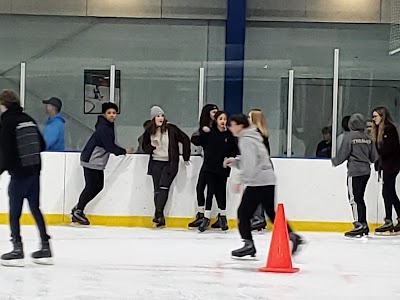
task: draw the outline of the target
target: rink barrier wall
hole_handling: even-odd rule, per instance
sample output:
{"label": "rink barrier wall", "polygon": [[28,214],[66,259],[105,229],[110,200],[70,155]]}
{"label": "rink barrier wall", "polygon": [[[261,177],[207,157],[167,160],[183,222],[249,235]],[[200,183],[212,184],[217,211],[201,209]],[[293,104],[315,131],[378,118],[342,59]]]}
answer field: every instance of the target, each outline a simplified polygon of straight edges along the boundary
{"label": "rink barrier wall", "polygon": [[[352,219],[350,207],[347,199],[346,176],[346,167],[332,168],[330,160],[315,160],[274,158],[273,162],[278,177],[276,202],[284,202],[287,219],[296,231],[318,231],[341,232],[351,228]],[[152,217],[154,209],[152,179],[147,174],[148,157],[144,155],[128,155],[123,157],[112,156],[105,172],[105,189],[88,205],[86,212],[92,225],[138,227],[152,227]],[[49,225],[64,225],[70,223],[69,214],[84,186],[83,172],[79,162],[79,153],[42,153],[43,169],[41,179],[41,208]],[[199,171],[202,161],[202,157],[191,157],[192,163],[188,168],[180,163],[180,171],[171,188],[169,200],[165,210],[168,228],[187,228],[187,224],[192,221],[196,211],[196,201],[195,188]],[[383,219],[384,210],[380,184],[375,173],[372,172],[365,196],[371,230],[375,228]],[[229,179],[227,192],[228,202],[227,212],[230,228],[237,228],[236,217],[241,195],[232,192],[232,183]],[[8,201],[7,190],[9,175],[3,174],[0,179],[0,224],[8,224]],[[22,224],[34,224],[29,212],[27,203],[25,203]],[[218,215],[214,205],[213,216]]]}

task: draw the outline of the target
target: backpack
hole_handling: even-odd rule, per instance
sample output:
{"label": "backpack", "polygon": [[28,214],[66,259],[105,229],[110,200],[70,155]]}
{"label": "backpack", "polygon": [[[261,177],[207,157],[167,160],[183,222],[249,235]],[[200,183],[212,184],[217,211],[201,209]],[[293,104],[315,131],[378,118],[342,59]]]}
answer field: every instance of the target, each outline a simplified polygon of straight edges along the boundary
{"label": "backpack", "polygon": [[22,167],[27,167],[31,166],[40,165],[41,162],[40,153],[42,151],[41,146],[41,142],[40,133],[38,127],[35,122],[31,121],[17,123],[16,130],[16,141],[18,152],[19,159]]}

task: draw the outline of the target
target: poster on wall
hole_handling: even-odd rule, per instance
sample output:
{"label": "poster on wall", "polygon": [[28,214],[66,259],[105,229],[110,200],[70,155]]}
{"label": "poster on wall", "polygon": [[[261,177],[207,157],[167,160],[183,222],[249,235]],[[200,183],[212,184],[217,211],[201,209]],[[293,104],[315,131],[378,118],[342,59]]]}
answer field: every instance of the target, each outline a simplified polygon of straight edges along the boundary
{"label": "poster on wall", "polygon": [[[104,102],[109,102],[110,98],[110,70],[84,70],[84,114],[101,114],[101,107]],[[120,109],[120,70],[115,70],[115,103]]]}

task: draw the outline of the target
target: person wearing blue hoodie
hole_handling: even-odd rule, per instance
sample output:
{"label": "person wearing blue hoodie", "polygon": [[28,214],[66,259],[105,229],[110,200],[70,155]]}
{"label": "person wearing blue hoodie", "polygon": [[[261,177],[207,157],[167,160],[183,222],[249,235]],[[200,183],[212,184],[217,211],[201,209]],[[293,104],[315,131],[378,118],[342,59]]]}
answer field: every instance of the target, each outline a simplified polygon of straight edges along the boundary
{"label": "person wearing blue hoodie", "polygon": [[49,99],[42,101],[46,106],[46,112],[49,118],[45,125],[43,134],[46,145],[46,151],[61,152],[65,150],[64,133],[64,127],[65,121],[63,115],[61,114],[62,102],[60,99],[53,97]]}
{"label": "person wearing blue hoodie", "polygon": [[84,170],[85,186],[79,198],[79,203],[71,210],[72,222],[82,225],[90,225],[89,221],[85,215],[84,210],[88,203],[94,199],[102,190],[104,186],[104,170],[108,162],[110,154],[113,154],[117,156],[122,155],[129,154],[134,152],[133,148],[129,147],[126,149],[122,148],[116,144],[115,120],[118,112],[118,105],[108,102],[102,104],[102,115],[98,116],[98,120],[95,126],[95,131],[90,138],[81,154],[81,164]]}

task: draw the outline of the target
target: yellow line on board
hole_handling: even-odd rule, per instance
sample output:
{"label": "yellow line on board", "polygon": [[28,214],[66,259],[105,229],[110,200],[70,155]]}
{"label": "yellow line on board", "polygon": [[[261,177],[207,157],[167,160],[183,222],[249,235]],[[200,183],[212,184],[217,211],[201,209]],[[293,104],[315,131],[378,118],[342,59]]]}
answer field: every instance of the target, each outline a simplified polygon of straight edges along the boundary
{"label": "yellow line on board", "polygon": [[[91,215],[87,215],[92,225],[102,226],[125,227],[136,227],[153,228],[152,217],[148,216],[111,216]],[[353,227],[351,223],[341,222],[325,222],[303,221],[291,221],[290,224],[295,231],[333,232],[344,232],[349,230]],[[64,225],[70,223],[71,221],[70,216],[59,214],[46,214],[44,217],[48,225]],[[194,219],[192,218],[166,217],[167,228],[187,228],[188,223]],[[34,225],[35,223],[33,217],[29,214],[23,214],[21,218],[21,225]],[[8,224],[8,214],[0,213],[0,224]],[[229,227],[232,229],[237,229],[237,221],[234,219],[229,219]],[[381,224],[378,224],[373,223],[369,224],[371,232],[372,231]],[[268,229],[271,230],[272,226],[270,222],[268,222]]]}

